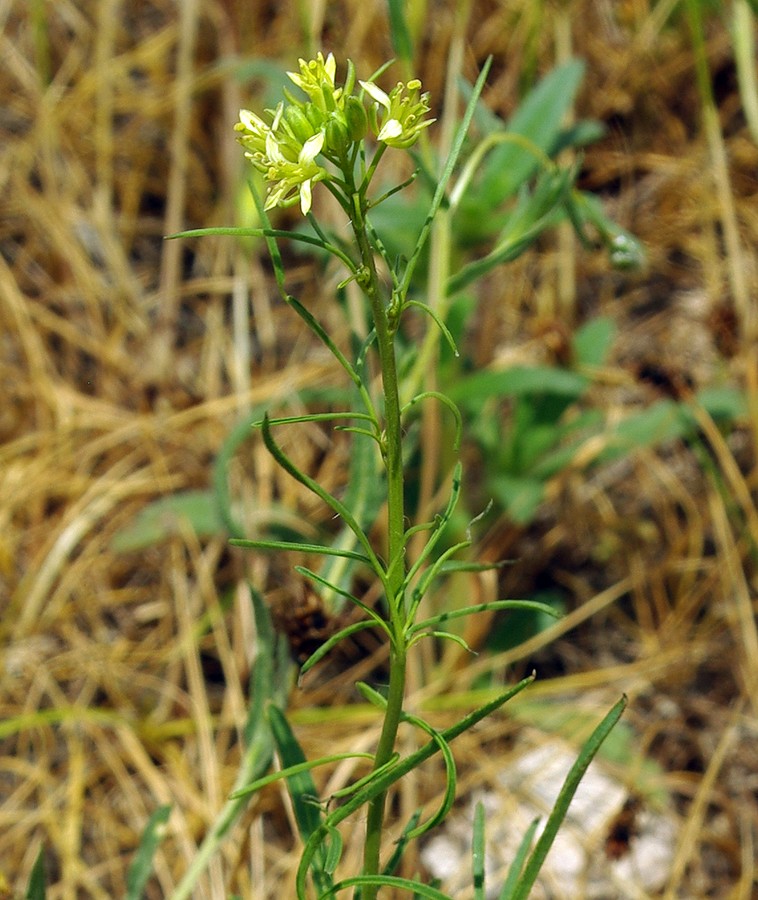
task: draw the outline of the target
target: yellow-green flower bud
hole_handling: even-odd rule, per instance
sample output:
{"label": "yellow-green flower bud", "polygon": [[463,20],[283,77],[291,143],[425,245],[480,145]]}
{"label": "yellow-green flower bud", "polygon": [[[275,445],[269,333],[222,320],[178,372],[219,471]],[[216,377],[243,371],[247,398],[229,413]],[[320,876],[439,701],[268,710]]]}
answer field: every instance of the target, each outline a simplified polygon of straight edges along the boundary
{"label": "yellow-green flower bud", "polygon": [[294,137],[303,145],[317,130],[300,107],[295,105],[288,105],[284,112],[284,118]]}
{"label": "yellow-green flower bud", "polygon": [[330,116],[326,127],[326,145],[328,149],[334,152],[340,157],[344,157],[347,153],[349,149],[351,141],[347,126],[341,115],[337,113]]}
{"label": "yellow-green flower bud", "polygon": [[368,125],[366,112],[364,106],[358,98],[354,96],[350,96],[345,100],[344,114],[350,139],[354,142],[361,141],[366,134]]}
{"label": "yellow-green flower bud", "polygon": [[313,134],[322,128],[324,121],[324,115],[320,109],[314,103],[307,103],[305,107],[305,113],[309,121],[313,127]]}

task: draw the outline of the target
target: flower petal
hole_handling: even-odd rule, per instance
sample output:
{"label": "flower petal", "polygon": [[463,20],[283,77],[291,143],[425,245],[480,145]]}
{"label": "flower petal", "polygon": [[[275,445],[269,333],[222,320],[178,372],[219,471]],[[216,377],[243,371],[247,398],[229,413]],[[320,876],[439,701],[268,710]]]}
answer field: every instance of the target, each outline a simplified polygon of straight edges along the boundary
{"label": "flower petal", "polygon": [[303,146],[299,154],[298,161],[302,164],[310,164],[321,151],[325,138],[324,132],[320,131],[308,139]]}
{"label": "flower petal", "polygon": [[333,53],[330,52],[327,57],[324,66],[325,71],[331,82],[333,86],[336,72],[336,62]]}
{"label": "flower petal", "polygon": [[359,83],[364,90],[377,102],[384,106],[388,111],[390,108],[390,100],[387,94],[380,88],[372,82],[368,82],[360,81]]}
{"label": "flower petal", "polygon": [[384,141],[391,140],[398,137],[404,132],[401,123],[396,119],[388,119],[383,125],[377,136],[377,141]]}
{"label": "flower petal", "polygon": [[300,202],[302,214],[307,215],[311,208],[312,200],[311,180],[307,178],[302,184],[300,188]]}

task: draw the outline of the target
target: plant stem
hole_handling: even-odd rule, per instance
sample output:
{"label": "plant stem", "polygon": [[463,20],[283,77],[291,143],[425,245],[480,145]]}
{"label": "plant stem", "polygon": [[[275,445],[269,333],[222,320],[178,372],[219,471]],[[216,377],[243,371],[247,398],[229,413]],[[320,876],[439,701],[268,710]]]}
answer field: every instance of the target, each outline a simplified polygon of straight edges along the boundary
{"label": "plant stem", "polygon": [[[352,225],[366,276],[360,282],[371,308],[381,369],[384,404],[384,444],[383,451],[387,480],[387,605],[392,635],[390,657],[390,682],[383,725],[374,760],[374,771],[389,762],[394,749],[404,701],[406,673],[406,613],[403,586],[405,574],[404,558],[405,548],[404,487],[400,404],[393,327],[390,322],[387,306],[383,297],[365,221],[365,194],[355,191],[353,195]],[[379,874],[380,856],[386,793],[382,793],[369,804],[364,852],[363,875]],[[361,900],[375,900],[377,886],[367,885],[362,888]]]}

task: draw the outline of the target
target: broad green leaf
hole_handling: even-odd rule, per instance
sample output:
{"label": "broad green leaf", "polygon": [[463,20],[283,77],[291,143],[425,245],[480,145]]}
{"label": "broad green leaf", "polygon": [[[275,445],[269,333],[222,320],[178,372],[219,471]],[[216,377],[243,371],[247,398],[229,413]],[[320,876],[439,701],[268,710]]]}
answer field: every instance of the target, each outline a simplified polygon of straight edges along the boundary
{"label": "broad green leaf", "polygon": [[496,500],[516,524],[525,525],[532,521],[538,509],[544,498],[545,483],[542,479],[528,476],[514,476],[502,472],[489,480],[489,486]]}
{"label": "broad green leaf", "polygon": [[116,533],[111,542],[111,549],[118,553],[137,551],[157,544],[181,533],[183,528],[189,527],[196,536],[203,538],[224,534],[225,528],[213,495],[210,491],[193,490],[174,494],[154,500],[139,512],[132,523]]}
{"label": "broad green leaf", "polygon": [[[505,131],[523,136],[548,156],[553,153],[567,113],[573,105],[577,91],[584,74],[585,66],[581,60],[572,60],[549,72],[526,97],[512,116],[504,125]],[[503,144],[488,157],[471,204],[480,209],[480,216],[486,207],[492,208],[517,191],[519,186],[534,174],[538,165],[533,155],[524,152],[523,148],[513,144]]]}
{"label": "broad green leaf", "polygon": [[482,371],[461,379],[458,383],[447,388],[447,392],[458,405],[472,412],[479,411],[484,402],[491,398],[505,399],[536,394],[553,394],[576,400],[585,392],[590,383],[587,377],[574,371],[547,366],[515,366],[501,371]]}
{"label": "broad green leaf", "polygon": [[609,317],[597,317],[588,321],[577,330],[572,338],[571,344],[576,362],[581,365],[597,367],[604,364],[617,333],[617,327],[614,321]]}

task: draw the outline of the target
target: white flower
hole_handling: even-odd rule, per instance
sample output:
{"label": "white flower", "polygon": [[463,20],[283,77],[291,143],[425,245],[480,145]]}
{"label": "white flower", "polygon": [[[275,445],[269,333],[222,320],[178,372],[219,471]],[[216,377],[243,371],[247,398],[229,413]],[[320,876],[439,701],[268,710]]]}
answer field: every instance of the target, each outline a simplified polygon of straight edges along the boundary
{"label": "white flower", "polygon": [[[410,147],[416,140],[421,130],[431,125],[434,119],[424,119],[429,110],[429,94],[420,92],[421,82],[417,79],[413,79],[406,84],[398,83],[389,95],[374,83],[361,81],[360,85],[377,104],[370,110],[370,115],[377,140],[396,147]],[[384,108],[380,127],[378,122],[377,113],[379,106]],[[407,89],[408,95],[404,96]]]}
{"label": "white flower", "polygon": [[266,210],[278,205],[289,206],[299,197],[301,210],[304,216],[310,211],[312,203],[312,185],[328,176],[326,170],[314,161],[323,148],[324,140],[324,132],[319,132],[306,141],[299,152],[297,161],[290,160],[282,151],[273,134],[269,133],[266,140],[266,151],[270,166],[265,178],[271,182],[272,186],[265,205]]}

